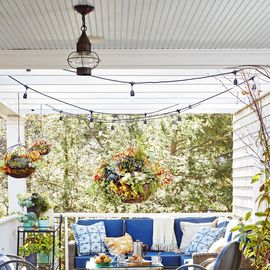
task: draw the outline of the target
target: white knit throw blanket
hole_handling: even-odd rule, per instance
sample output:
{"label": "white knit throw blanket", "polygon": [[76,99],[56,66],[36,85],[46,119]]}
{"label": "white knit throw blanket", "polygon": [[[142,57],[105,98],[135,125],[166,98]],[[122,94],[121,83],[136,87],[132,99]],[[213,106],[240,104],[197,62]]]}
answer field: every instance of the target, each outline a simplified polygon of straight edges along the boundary
{"label": "white knit throw blanket", "polygon": [[172,218],[154,218],[153,223],[153,244],[151,249],[153,250],[160,251],[169,251],[176,252],[178,251],[176,239],[174,229],[174,219]]}

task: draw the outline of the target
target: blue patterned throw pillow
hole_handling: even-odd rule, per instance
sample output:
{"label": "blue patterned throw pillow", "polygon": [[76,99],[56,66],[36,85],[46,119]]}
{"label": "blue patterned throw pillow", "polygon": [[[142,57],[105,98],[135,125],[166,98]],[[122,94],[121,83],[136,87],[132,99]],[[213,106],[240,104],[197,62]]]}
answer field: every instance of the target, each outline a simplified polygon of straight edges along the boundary
{"label": "blue patterned throw pillow", "polygon": [[87,255],[91,254],[96,253],[106,252],[106,248],[104,244],[104,238],[106,237],[106,233],[105,229],[104,222],[98,222],[90,226],[74,224],[71,225],[75,238],[75,239],[77,246],[77,252],[79,256]]}
{"label": "blue patterned throw pillow", "polygon": [[192,239],[188,247],[185,251],[185,254],[190,255],[191,255],[196,252],[207,252],[213,243],[223,236],[225,232],[225,228],[213,228],[209,227],[209,228],[206,227],[199,230]]}

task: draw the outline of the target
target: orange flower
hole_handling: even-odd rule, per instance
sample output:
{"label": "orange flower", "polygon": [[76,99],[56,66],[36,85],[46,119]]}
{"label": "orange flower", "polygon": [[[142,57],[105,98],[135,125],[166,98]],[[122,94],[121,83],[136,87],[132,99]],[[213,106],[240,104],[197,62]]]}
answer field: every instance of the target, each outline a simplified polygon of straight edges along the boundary
{"label": "orange flower", "polygon": [[100,179],[100,175],[96,174],[94,177],[94,181],[98,181]]}

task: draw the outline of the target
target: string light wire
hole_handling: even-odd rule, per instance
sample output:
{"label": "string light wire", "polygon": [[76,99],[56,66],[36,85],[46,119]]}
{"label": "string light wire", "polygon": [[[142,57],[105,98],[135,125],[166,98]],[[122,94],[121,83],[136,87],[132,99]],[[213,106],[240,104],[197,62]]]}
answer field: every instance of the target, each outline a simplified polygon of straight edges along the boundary
{"label": "string light wire", "polygon": [[[203,103],[227,92],[230,92],[235,86],[232,87],[227,89],[213,95],[194,103],[176,110],[166,112],[162,113],[149,115],[148,113],[144,114],[132,114],[136,116],[132,118],[127,118],[117,119],[114,114],[109,114],[113,117],[113,121],[111,120],[97,120],[101,123],[105,123],[128,122],[136,122],[143,121],[146,119],[158,119],[166,117],[171,115],[178,114],[178,116],[180,116],[180,112],[182,113],[191,110],[196,107],[197,107]],[[64,113],[68,115],[78,116],[79,114],[72,113],[57,109],[50,105],[47,104],[45,105],[49,107],[55,111]],[[252,77],[238,84],[238,87],[248,82],[254,78],[255,77]],[[180,105],[178,104],[177,104],[173,106]]]}

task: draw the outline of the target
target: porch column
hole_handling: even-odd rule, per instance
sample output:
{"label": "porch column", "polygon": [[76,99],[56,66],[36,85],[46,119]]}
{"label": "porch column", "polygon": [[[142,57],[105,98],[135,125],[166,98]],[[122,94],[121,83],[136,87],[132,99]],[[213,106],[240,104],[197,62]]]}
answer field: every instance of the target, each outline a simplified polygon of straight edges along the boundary
{"label": "porch column", "polygon": [[[26,178],[14,178],[10,176],[8,176],[8,187],[9,209],[9,215],[13,212],[17,212],[21,210],[18,204],[17,195],[17,194],[26,192]],[[11,115],[6,117],[7,139],[7,148],[15,144],[17,144],[18,140],[18,116],[16,115]],[[20,116],[20,139],[22,144],[26,143],[25,142],[24,129],[24,118]]]}

